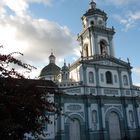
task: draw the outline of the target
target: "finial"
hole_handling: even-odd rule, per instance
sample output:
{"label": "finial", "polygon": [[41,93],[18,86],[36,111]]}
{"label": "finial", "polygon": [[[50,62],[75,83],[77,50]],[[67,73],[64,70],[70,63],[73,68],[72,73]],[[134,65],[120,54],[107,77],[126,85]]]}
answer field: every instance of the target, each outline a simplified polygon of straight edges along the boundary
{"label": "finial", "polygon": [[127,58],[128,64],[130,64],[130,62],[129,58]]}
{"label": "finial", "polygon": [[53,55],[53,49],[51,49],[51,55]]}
{"label": "finial", "polygon": [[90,5],[90,9],[95,9],[96,8],[96,4],[95,0],[91,0]]}
{"label": "finial", "polygon": [[66,60],[64,58],[64,66],[66,66]]}

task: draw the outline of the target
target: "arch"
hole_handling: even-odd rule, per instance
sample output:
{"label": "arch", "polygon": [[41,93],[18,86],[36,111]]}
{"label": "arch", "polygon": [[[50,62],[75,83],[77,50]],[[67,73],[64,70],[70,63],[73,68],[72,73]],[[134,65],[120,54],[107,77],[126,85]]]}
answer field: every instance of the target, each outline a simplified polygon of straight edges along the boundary
{"label": "arch", "polygon": [[107,111],[105,117],[106,122],[107,121],[111,112],[116,112],[119,116],[120,120],[124,119],[123,118],[123,117],[119,109],[113,107],[108,110]]}
{"label": "arch", "polygon": [[94,25],[94,21],[92,19],[90,22],[91,27],[92,26]]}
{"label": "arch", "polygon": [[69,128],[69,136],[70,140],[80,140],[81,138],[80,139],[81,135],[81,129],[80,131],[81,127],[80,129],[80,124],[79,120],[74,118],[74,119],[70,121]]}
{"label": "arch", "polygon": [[85,54],[87,58],[89,55],[88,44],[86,44],[85,47]]}
{"label": "arch", "polygon": [[120,121],[117,113],[113,111],[114,112],[111,112],[108,119],[109,129],[109,136],[110,140],[121,140],[121,134],[120,125]]}
{"label": "arch", "polygon": [[66,123],[70,123],[70,120],[74,119],[74,118],[79,120],[81,125],[84,121],[84,119],[81,115],[77,114],[71,114],[69,115],[68,115],[66,119]]}
{"label": "arch", "polygon": [[71,114],[67,117],[66,122],[66,123],[68,127],[67,126],[68,130],[68,134],[67,137],[68,135],[67,139],[70,140],[80,140],[81,139],[83,134],[82,133],[82,125],[84,124],[84,120],[80,114]]}
{"label": "arch", "polygon": [[123,124],[121,123],[122,119],[122,115],[120,111],[119,110],[115,108],[113,108],[109,109],[106,113],[105,119],[106,121],[106,125],[108,129],[108,132],[109,140],[121,140],[122,134],[122,133],[121,129]]}
{"label": "arch", "polygon": [[108,54],[107,45],[107,44],[106,40],[101,40],[100,43],[100,53],[101,55],[105,55]]}
{"label": "arch", "polygon": [[89,82],[90,83],[94,83],[94,74],[91,70],[88,74]]}
{"label": "arch", "polygon": [[92,113],[92,121],[93,123],[97,123],[98,121],[97,111],[95,110],[93,110]]}
{"label": "arch", "polygon": [[105,75],[106,75],[106,83],[109,84],[113,84],[112,73],[109,71],[107,71]]}

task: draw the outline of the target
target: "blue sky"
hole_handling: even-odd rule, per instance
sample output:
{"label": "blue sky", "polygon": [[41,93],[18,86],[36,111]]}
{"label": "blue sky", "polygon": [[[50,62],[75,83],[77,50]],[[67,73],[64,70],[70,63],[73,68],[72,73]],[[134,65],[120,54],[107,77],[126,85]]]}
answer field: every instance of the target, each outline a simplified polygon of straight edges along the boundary
{"label": "blue sky", "polygon": [[[39,69],[32,74],[38,76],[40,70],[46,65],[48,64],[48,57],[52,48],[57,58],[57,64],[61,67],[65,58],[67,63],[71,63],[80,55],[78,43],[76,41],[76,37],[78,33],[82,31],[81,17],[85,12],[88,8],[90,0],[27,0],[0,0],[0,43],[4,45],[6,53],[13,51],[19,51],[24,53],[24,61],[34,65]],[[133,82],[138,85],[140,85],[140,62],[139,64],[140,54],[139,56],[140,48],[139,44],[140,36],[140,0],[96,0],[97,7],[105,11],[108,15],[108,27],[114,26],[116,33],[114,37],[114,44],[116,53],[116,57],[120,58],[126,61],[128,57],[133,67]]]}

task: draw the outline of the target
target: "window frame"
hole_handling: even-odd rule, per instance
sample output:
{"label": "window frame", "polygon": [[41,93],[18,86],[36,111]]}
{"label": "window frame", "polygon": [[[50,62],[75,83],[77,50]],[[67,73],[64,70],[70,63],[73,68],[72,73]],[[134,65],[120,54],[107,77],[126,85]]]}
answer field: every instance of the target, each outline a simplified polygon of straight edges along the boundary
{"label": "window frame", "polygon": [[108,71],[106,71],[105,75],[106,79],[106,83],[109,84],[113,84],[113,81],[112,72]]}

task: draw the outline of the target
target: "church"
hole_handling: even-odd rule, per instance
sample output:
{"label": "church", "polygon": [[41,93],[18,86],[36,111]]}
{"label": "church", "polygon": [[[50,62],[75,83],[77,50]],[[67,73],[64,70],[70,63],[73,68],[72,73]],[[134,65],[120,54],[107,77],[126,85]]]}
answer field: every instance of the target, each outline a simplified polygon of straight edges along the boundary
{"label": "church", "polygon": [[115,57],[115,50],[113,42],[113,38],[116,30],[112,27],[107,27],[107,14],[102,10],[97,7],[95,2],[91,1],[87,10],[82,17],[82,24],[83,28],[81,33],[78,34],[78,40],[81,47],[81,57],[76,61],[72,64],[67,66],[65,61],[62,68],[56,65],[55,61],[56,57],[52,52],[49,58],[49,64],[43,68],[39,76],[40,79],[47,80],[51,80],[55,82],[58,86],[62,94],[58,95],[55,95],[52,97],[55,103],[62,109],[60,115],[51,113],[49,115],[52,123],[44,125],[44,132],[46,132],[47,136],[41,139],[48,140],[136,140],[140,139],[140,87],[134,86],[132,80],[132,67],[129,60],[126,62]]}

